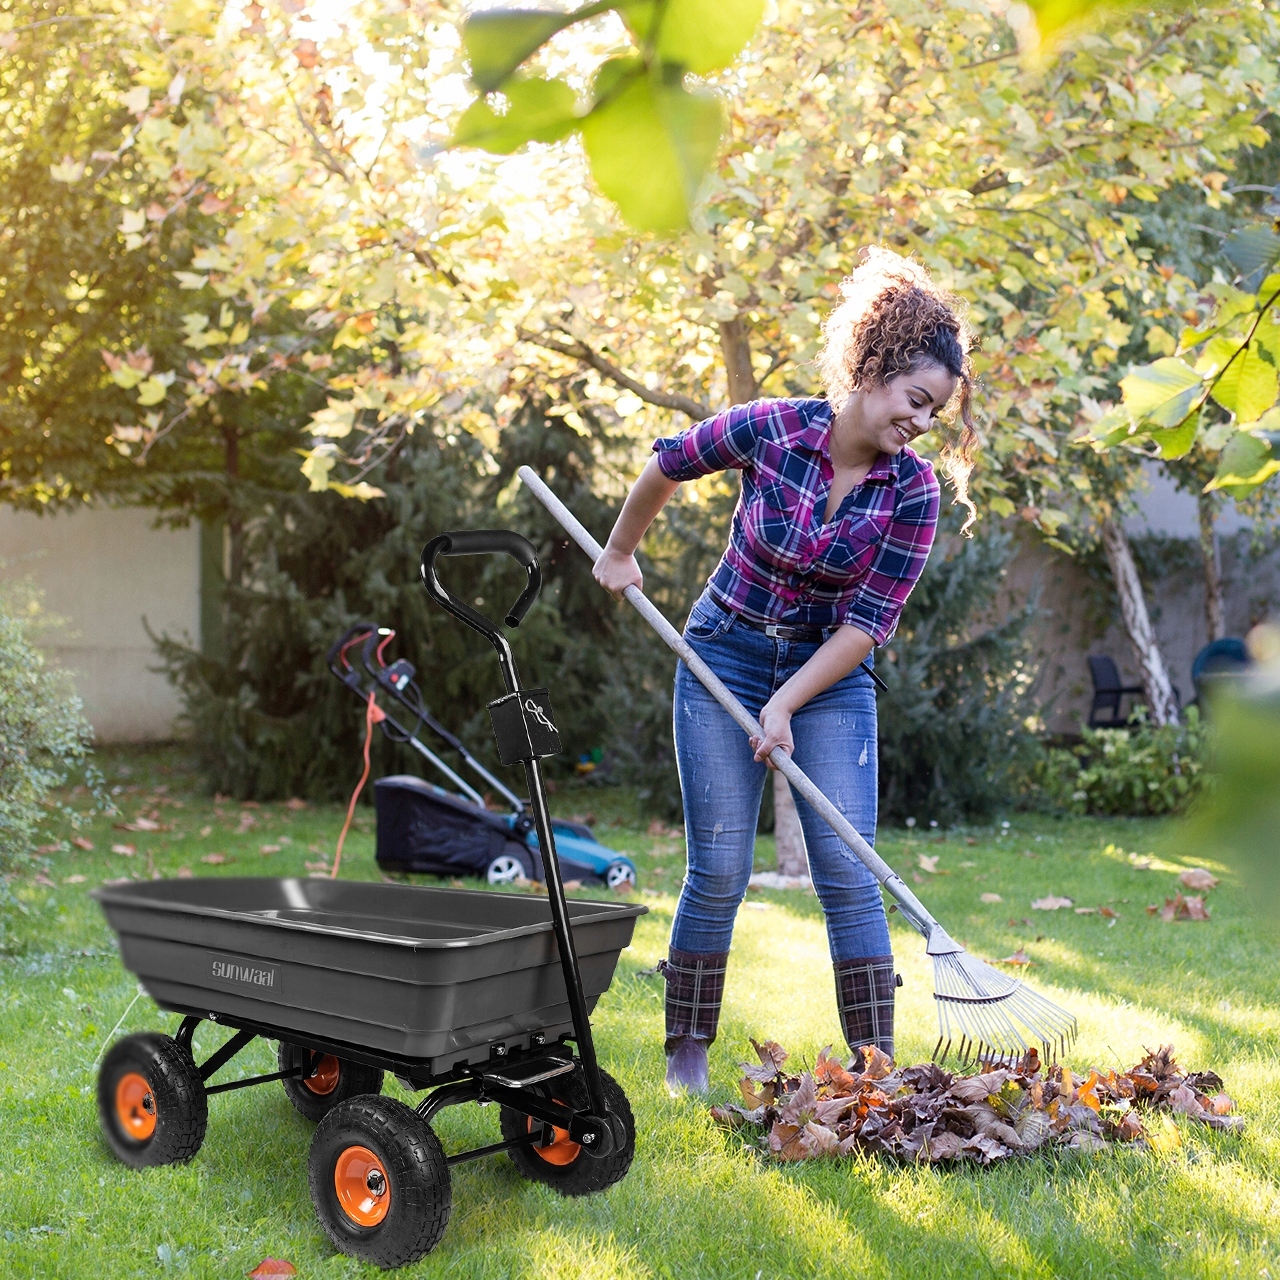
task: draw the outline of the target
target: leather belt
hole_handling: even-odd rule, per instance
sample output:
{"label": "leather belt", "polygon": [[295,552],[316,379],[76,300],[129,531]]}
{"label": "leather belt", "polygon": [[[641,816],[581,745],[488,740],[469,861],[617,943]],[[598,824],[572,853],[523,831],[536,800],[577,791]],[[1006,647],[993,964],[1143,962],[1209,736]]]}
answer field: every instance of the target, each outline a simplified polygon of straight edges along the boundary
{"label": "leather belt", "polygon": [[828,628],[792,626],[783,624],[767,623],[750,618],[740,613],[734,613],[736,621],[773,639],[792,642],[824,643],[830,633]]}

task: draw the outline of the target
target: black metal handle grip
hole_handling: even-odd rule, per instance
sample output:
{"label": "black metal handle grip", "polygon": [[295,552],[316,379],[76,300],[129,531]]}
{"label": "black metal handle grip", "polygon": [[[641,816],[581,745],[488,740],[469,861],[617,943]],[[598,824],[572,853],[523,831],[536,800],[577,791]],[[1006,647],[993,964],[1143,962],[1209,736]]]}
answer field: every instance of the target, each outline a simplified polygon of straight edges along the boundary
{"label": "black metal handle grip", "polygon": [[510,555],[527,571],[527,581],[524,589],[504,619],[508,626],[517,627],[537,597],[541,587],[541,572],[535,549],[527,539],[511,530],[463,530],[442,533],[428,543],[422,552],[421,571],[424,587],[434,600],[452,614],[492,640],[502,634],[491,621],[451,595],[439,580],[435,564],[439,557],[499,553]]}

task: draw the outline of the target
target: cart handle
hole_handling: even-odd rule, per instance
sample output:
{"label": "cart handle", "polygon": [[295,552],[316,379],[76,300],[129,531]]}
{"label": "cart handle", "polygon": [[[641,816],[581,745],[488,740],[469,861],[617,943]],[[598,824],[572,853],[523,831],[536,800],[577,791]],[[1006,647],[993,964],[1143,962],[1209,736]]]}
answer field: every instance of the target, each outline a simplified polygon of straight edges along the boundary
{"label": "cart handle", "polygon": [[452,595],[438,579],[435,563],[438,557],[498,553],[508,554],[525,568],[527,575],[526,586],[505,617],[506,626],[517,627],[538,596],[541,586],[541,572],[535,549],[529,541],[513,530],[462,530],[442,533],[428,543],[422,552],[421,573],[424,586],[433,599],[449,612],[495,643],[503,637],[494,623]]}

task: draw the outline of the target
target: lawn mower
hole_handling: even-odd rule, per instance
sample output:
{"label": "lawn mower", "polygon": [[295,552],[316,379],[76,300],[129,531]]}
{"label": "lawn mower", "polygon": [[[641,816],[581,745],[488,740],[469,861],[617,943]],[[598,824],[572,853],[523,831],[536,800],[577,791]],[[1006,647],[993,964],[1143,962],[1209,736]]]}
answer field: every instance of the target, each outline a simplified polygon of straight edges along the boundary
{"label": "lawn mower", "polygon": [[[278,1080],[297,1111],[316,1123],[309,1156],[309,1191],[322,1228],[339,1251],[385,1268],[408,1265],[439,1242],[451,1213],[451,1165],[505,1151],[521,1175],[572,1196],[602,1191],[626,1175],[636,1147],[634,1121],[623,1089],[597,1065],[589,1017],[646,907],[618,901],[567,901],[540,762],[561,749],[547,690],[522,688],[507,639],[496,625],[451,595],[436,575],[438,558],[506,552],[526,568],[527,584],[505,621],[516,627],[539,592],[540,572],[533,546],[517,534],[498,530],[441,534],[423,552],[423,580],[432,599],[494,644],[508,693],[489,705],[501,761],[524,766],[530,816],[543,853],[548,897],[323,879],[221,878],[117,883],[93,891],[118,938],[124,963],[160,1007],[183,1017],[174,1035],[133,1033],[112,1044],[96,1082],[100,1120],[113,1153],[135,1169],[192,1159],[206,1136],[209,1096]],[[443,1108],[468,1102],[499,1103],[501,1141],[447,1156],[430,1123]],[[258,1036],[278,1041],[278,1071],[214,1084],[212,1078]],[[202,1021],[232,1029],[226,1042],[197,1065],[193,1037]],[[409,1090],[431,1090],[416,1108],[380,1093],[387,1070]]]}
{"label": "lawn mower", "polygon": [[[492,885],[523,879],[544,880],[538,835],[525,802],[489,770],[426,707],[414,665],[402,657],[388,664],[384,655],[396,632],[364,621],[347,629],[329,650],[328,665],[332,674],[366,705],[371,695],[378,699],[376,720],[387,738],[410,745],[451,783],[460,795],[411,775],[393,775],[374,782],[377,823],[376,861],[387,870],[484,877]],[[555,818],[553,824],[561,864],[567,879],[602,884],[615,891],[636,885],[636,868],[631,859],[599,843],[589,825]],[[507,813],[489,811],[482,795],[422,741],[419,735],[424,728],[460,757],[464,765],[510,806]]]}

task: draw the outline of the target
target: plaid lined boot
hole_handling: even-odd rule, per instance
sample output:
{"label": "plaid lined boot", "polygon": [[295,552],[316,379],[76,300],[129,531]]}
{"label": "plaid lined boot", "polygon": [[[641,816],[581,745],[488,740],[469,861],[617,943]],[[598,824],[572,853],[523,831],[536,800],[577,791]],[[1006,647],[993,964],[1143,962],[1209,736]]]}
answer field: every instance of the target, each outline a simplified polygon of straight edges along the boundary
{"label": "plaid lined boot", "polygon": [[716,1036],[724,985],[728,954],[695,954],[669,947],[669,957],[658,966],[666,980],[666,1042],[667,1066],[666,1083],[673,1094],[685,1090],[705,1094],[709,1088],[707,1049]]}
{"label": "plaid lined boot", "polygon": [[862,1046],[873,1045],[892,1059],[894,1055],[894,1008],[896,988],[902,985],[901,977],[895,973],[892,954],[881,956],[841,961],[834,964],[837,1004],[844,1035],[851,1051],[857,1056]]}

